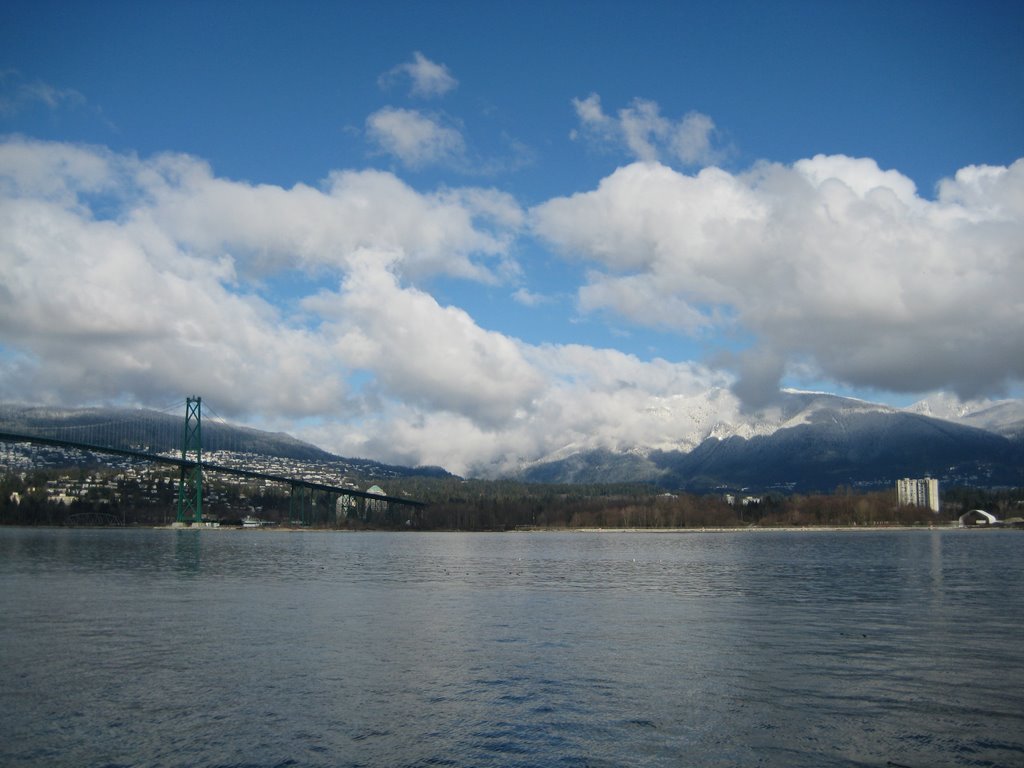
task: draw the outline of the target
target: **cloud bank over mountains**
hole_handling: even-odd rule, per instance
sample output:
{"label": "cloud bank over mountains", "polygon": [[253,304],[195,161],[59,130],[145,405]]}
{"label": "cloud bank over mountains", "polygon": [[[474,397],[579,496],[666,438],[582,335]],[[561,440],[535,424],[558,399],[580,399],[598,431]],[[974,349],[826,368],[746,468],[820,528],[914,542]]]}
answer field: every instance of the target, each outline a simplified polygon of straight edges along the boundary
{"label": "cloud bank over mountains", "polygon": [[584,311],[606,311],[639,324],[693,334],[733,330],[756,339],[751,350],[737,355],[741,378],[736,389],[758,404],[769,401],[788,365],[805,364],[829,379],[855,386],[910,393],[948,388],[967,398],[998,392],[1024,377],[1024,296],[1024,160],[1008,168],[966,167],[942,183],[935,201],[919,197],[911,180],[894,171],[882,171],[873,160],[818,155],[787,166],[765,162],[740,175],[710,167],[690,176],[654,162],[630,164],[613,172],[594,190],[543,203],[532,212],[534,231],[561,251],[594,266],[578,297]]}
{"label": "cloud bank over mountains", "polygon": [[[526,462],[576,449],[676,448],[749,410],[770,407],[786,377],[906,394],[949,389],[964,398],[999,395],[1024,380],[1024,159],[1006,167],[968,166],[940,184],[933,199],[920,194],[911,179],[868,158],[818,155],[788,164],[764,162],[734,173],[712,164],[725,158],[710,117],[694,112],[676,120],[662,116],[656,102],[637,100],[611,117],[595,94],[567,105],[580,121],[574,137],[622,153],[627,161],[591,187],[529,206],[497,186],[441,186],[423,191],[389,171],[334,169],[317,185],[278,186],[219,177],[202,158],[171,153],[143,157],[92,146],[9,136],[0,141],[0,390],[8,400],[163,403],[184,393],[200,392],[220,413],[291,431],[337,453],[407,464],[438,464],[458,473],[506,471]],[[537,312],[552,300],[530,289],[529,248],[552,254],[584,269],[575,290],[575,312],[701,340],[710,351],[702,361],[652,359],[582,344],[528,343],[514,333],[485,327],[465,309],[439,300],[438,279],[497,288]],[[387,106],[366,118],[366,139],[408,168],[463,162],[469,150],[457,125],[416,110]],[[382,85],[408,87],[411,98],[439,98],[459,84],[446,69],[417,54],[382,77]]]}

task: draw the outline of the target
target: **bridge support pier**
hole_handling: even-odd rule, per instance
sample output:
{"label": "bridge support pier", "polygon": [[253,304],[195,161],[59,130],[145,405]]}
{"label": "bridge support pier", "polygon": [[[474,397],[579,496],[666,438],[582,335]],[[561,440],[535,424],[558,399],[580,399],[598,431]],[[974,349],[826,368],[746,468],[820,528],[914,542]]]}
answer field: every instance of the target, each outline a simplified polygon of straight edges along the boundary
{"label": "bridge support pier", "polygon": [[183,464],[180,471],[177,513],[177,522],[182,523],[189,522],[202,523],[202,475],[201,452],[201,397],[195,396],[186,399],[186,410],[182,446],[182,460],[189,465]]}
{"label": "bridge support pier", "polygon": [[[309,524],[311,520],[307,519],[306,508],[306,503],[307,495],[311,492],[304,486],[295,484],[291,484],[291,490],[289,504],[289,519],[292,524],[298,524],[304,526]],[[312,511],[312,504],[310,501],[310,518]]]}

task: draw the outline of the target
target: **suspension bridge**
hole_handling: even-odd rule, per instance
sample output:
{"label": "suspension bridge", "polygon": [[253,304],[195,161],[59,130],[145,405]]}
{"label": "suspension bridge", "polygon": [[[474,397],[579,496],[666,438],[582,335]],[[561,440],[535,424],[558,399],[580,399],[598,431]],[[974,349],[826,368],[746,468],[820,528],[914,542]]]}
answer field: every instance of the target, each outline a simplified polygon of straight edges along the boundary
{"label": "suspension bridge", "polygon": [[[230,426],[222,419],[216,420],[205,438],[201,397],[194,396],[186,398],[184,422],[167,414],[167,409],[157,412],[123,411],[124,418],[90,420],[87,412],[68,418],[56,413],[51,419],[40,418],[30,428],[0,413],[0,443],[25,443],[120,457],[174,467],[179,471],[176,522],[181,525],[203,524],[203,480],[205,475],[213,473],[286,486],[290,489],[289,520],[304,521],[307,501],[312,506],[314,494],[326,495],[328,499],[343,500],[345,507],[364,517],[367,509],[390,511],[392,507],[413,511],[425,507],[426,503],[403,497],[385,495],[375,487],[366,491],[318,478],[267,471],[246,466],[246,456],[251,462],[255,455],[251,450],[259,431]],[[181,448],[172,450],[161,447],[176,444]]]}

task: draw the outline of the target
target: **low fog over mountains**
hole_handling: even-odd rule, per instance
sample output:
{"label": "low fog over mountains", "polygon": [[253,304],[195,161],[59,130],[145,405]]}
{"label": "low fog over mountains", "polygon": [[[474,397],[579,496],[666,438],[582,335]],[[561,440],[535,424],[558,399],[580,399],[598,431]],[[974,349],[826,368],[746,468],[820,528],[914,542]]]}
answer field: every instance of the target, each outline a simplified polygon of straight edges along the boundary
{"label": "low fog over mountains", "polygon": [[[709,391],[706,397],[687,400],[692,428],[671,446],[633,446],[621,450],[564,448],[556,453],[524,464],[513,476],[521,481],[571,483],[650,482],[669,488],[697,491],[727,488],[830,491],[841,485],[869,488],[890,486],[897,477],[931,475],[942,482],[983,486],[1024,485],[1024,400],[966,403],[942,394],[901,409],[824,393],[784,391],[777,405],[748,416],[716,407],[723,401],[721,392]],[[0,431],[37,433],[46,429],[86,429],[88,424],[134,422],[132,443],[154,452],[179,448],[182,417],[161,412],[120,409],[62,409],[0,405]],[[215,422],[203,422],[204,451],[228,450],[315,461],[330,461],[343,459],[290,436]],[[408,473],[445,474],[436,468],[422,468]]]}
{"label": "low fog over mountains", "polygon": [[521,478],[534,481],[585,482],[648,480],[669,487],[703,490],[721,487],[792,490],[831,490],[840,485],[879,487],[891,484],[897,477],[930,475],[946,482],[983,485],[1024,484],[1024,402],[1014,400],[967,405],[943,394],[903,410],[831,394],[785,391],[778,405],[737,421],[711,424],[703,434],[682,435],[679,450],[582,451],[537,462],[524,469]]}

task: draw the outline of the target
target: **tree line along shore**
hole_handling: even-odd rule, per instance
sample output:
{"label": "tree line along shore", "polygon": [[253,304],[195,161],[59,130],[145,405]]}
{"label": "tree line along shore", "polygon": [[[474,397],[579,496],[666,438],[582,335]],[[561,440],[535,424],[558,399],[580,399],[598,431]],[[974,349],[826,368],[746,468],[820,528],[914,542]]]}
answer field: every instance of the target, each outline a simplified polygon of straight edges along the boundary
{"label": "tree line along shore", "polygon": [[[211,477],[204,485],[204,517],[227,525],[240,524],[243,518],[254,517],[271,524],[326,529],[502,530],[543,529],[691,529],[761,527],[931,526],[952,524],[968,509],[987,509],[1002,519],[1024,516],[1024,489],[951,488],[943,490],[941,512],[897,504],[895,490],[861,491],[842,486],[828,493],[670,492],[644,484],[586,484],[560,485],[444,478],[410,477],[389,480],[388,494],[426,502],[425,508],[369,504],[357,510],[338,503],[337,497],[313,494],[297,501],[287,488],[219,483]],[[156,472],[140,479],[97,467],[0,473],[0,525],[70,525],[79,524],[166,525],[175,520],[178,480],[172,471]]]}

